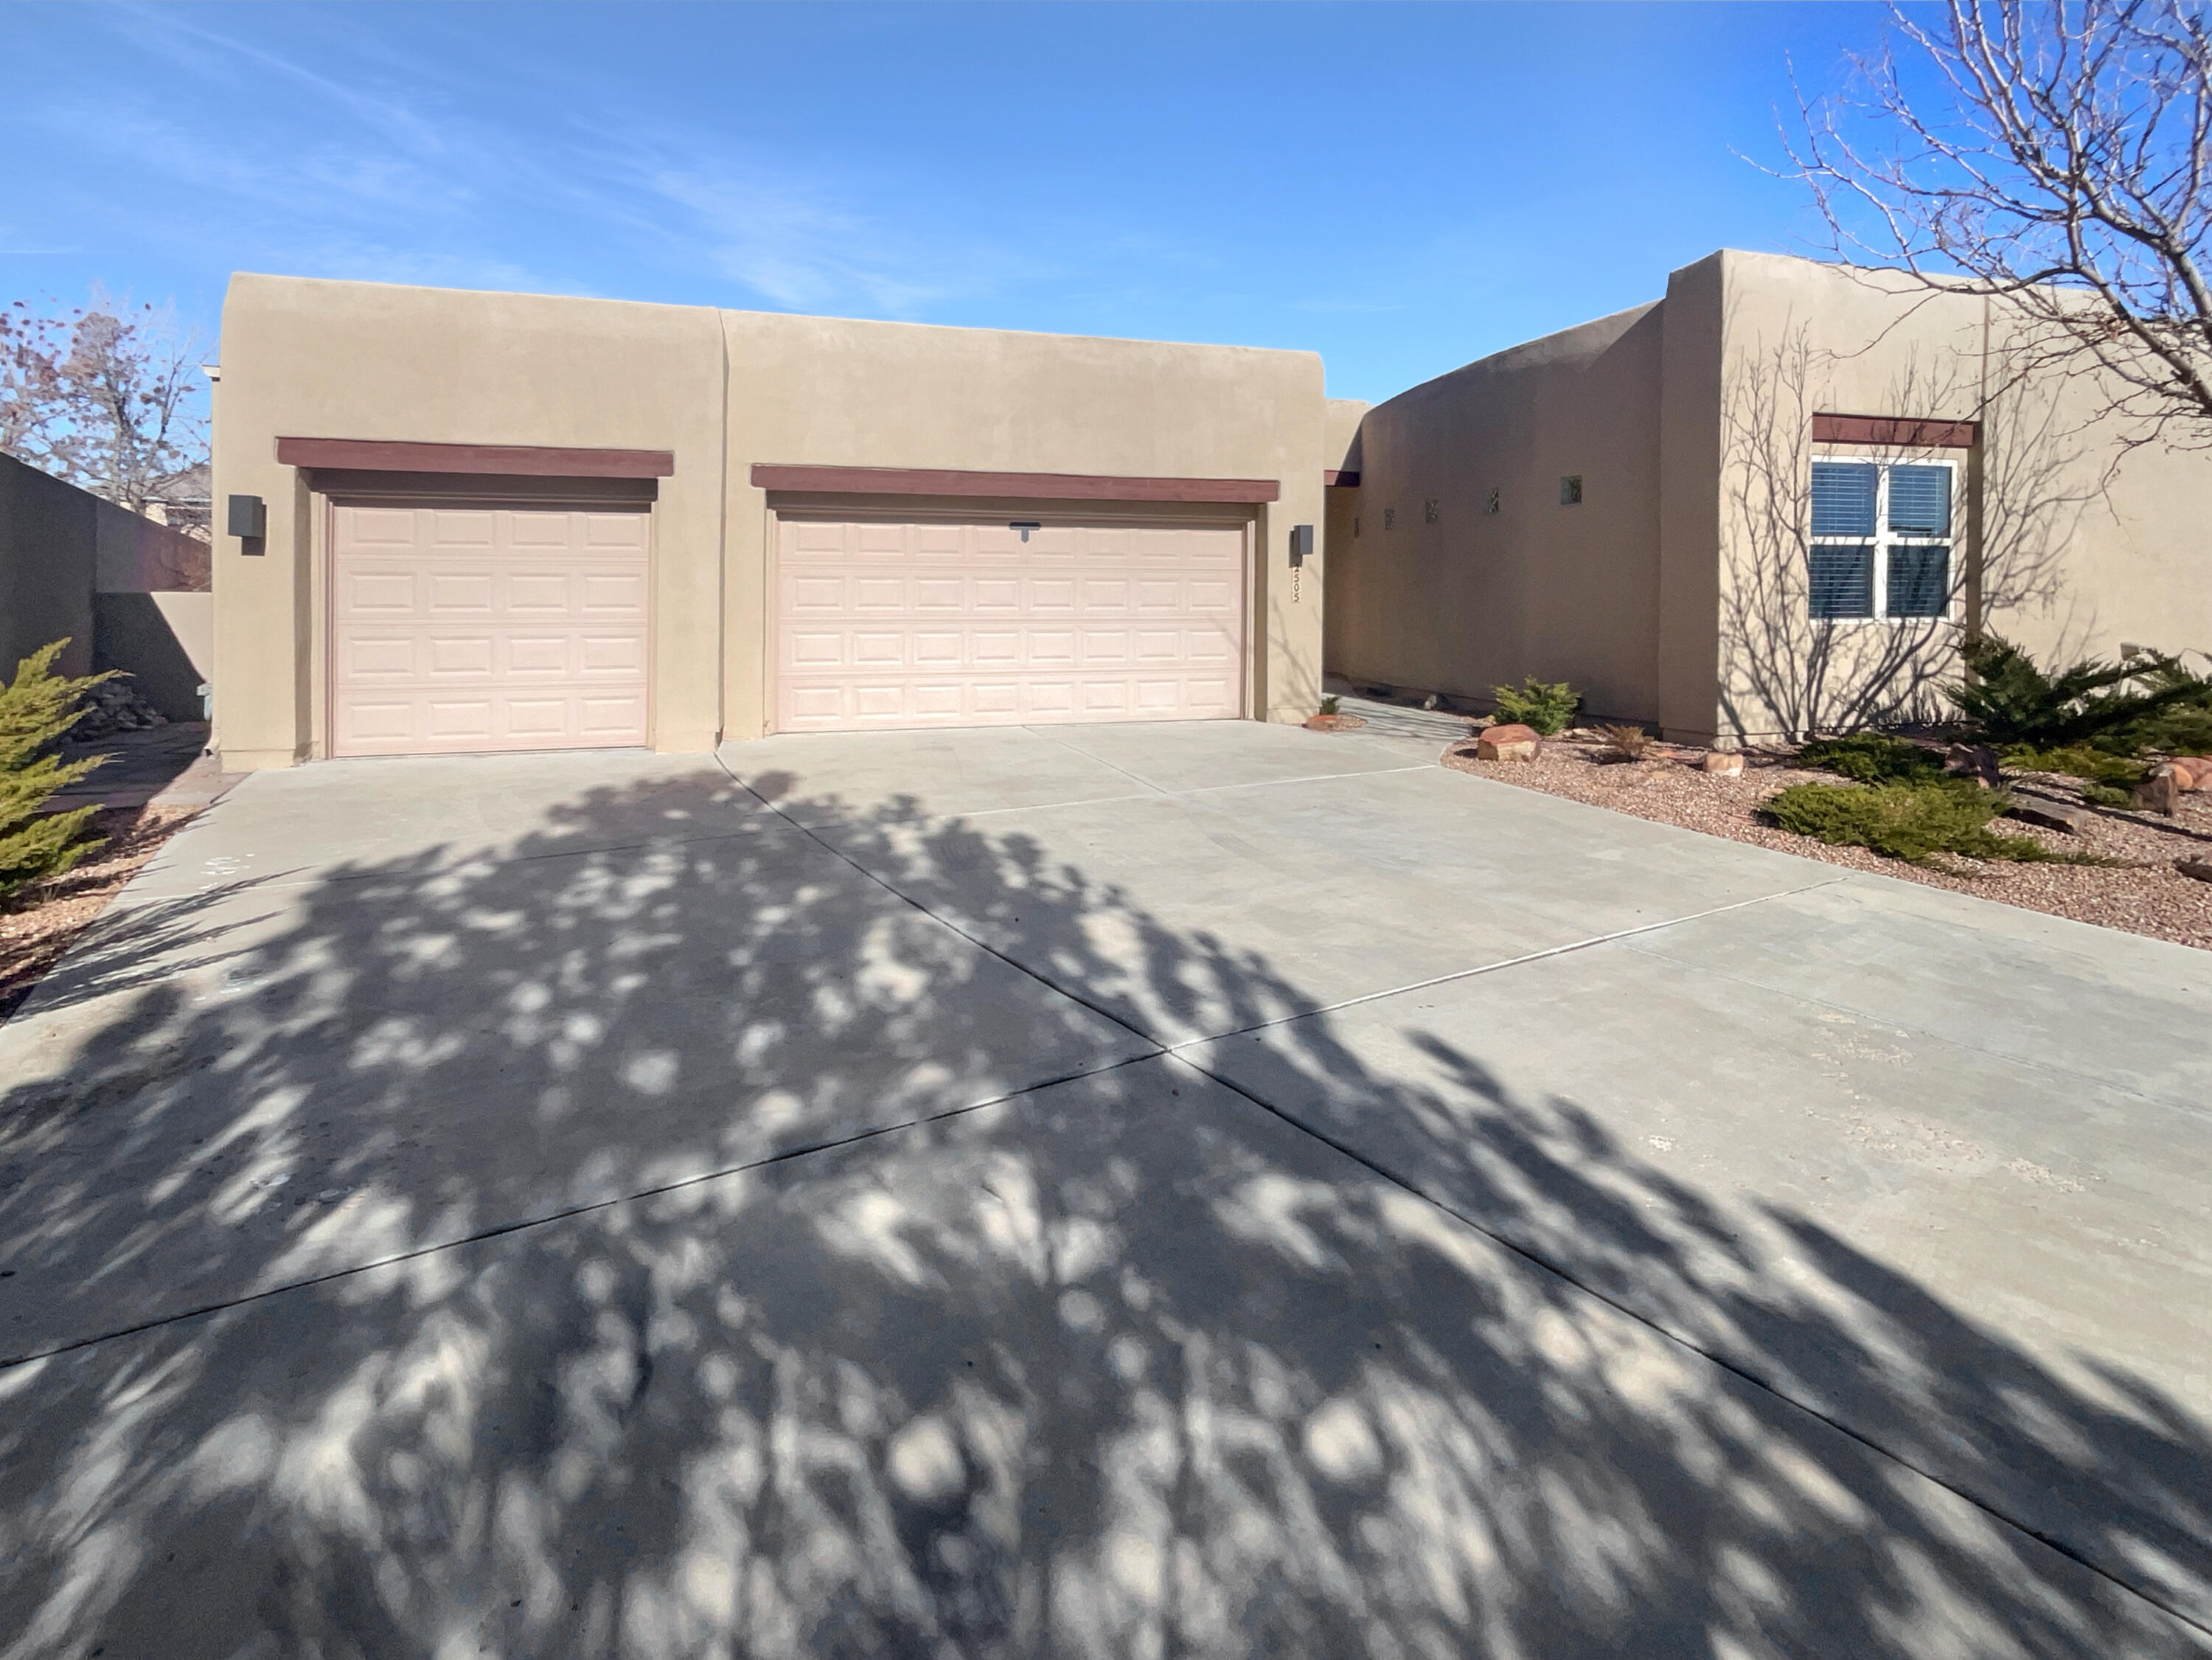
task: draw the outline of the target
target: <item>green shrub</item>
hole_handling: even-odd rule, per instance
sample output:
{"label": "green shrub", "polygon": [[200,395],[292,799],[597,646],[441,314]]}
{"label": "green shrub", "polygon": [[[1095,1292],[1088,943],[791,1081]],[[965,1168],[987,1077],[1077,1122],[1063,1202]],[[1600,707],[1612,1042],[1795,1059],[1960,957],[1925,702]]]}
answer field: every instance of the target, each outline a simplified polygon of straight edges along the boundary
{"label": "green shrub", "polygon": [[1946,694],[1984,741],[1996,745],[2061,748],[2083,744],[2130,756],[2194,733],[2212,737],[2212,679],[2190,673],[2176,658],[2146,652],[2114,663],[2087,660],[2054,674],[2039,668],[2022,650],[1989,635],[1966,647],[1962,657],[1972,678]]}
{"label": "green shrub", "polygon": [[1856,845],[1925,867],[1946,854],[1982,860],[2086,863],[2106,863],[2093,855],[2057,853],[2032,838],[1994,833],[1987,824],[2009,805],[2007,795],[1962,781],[1922,783],[1886,783],[1869,787],[1802,784],[1784,788],[1763,805],[1762,812],[1781,829],[1834,845]]}
{"label": "green shrub", "polygon": [[1318,714],[1323,717],[1334,717],[1340,712],[1340,701],[1337,696],[1326,696],[1320,701]]}
{"label": "green shrub", "polygon": [[1804,745],[1795,758],[1800,766],[1830,771],[1864,784],[1924,782],[1944,775],[1942,758],[1926,749],[1905,739],[1872,734],[1859,734],[1847,737],[1814,740]]}
{"label": "green shrub", "polygon": [[2134,788],[2149,772],[2147,763],[2084,744],[2046,749],[2015,745],[2001,752],[2003,764],[2016,771],[2044,772],[2071,776],[2080,780],[2080,792],[2084,801],[2097,806],[2124,808],[2131,805]]}
{"label": "green shrub", "polygon": [[109,675],[69,678],[52,673],[52,664],[68,641],[52,642],[19,663],[13,682],[0,685],[0,903],[30,884],[64,872],[100,843],[83,832],[97,809],[88,806],[58,814],[40,812],[53,794],[91,772],[104,757],[64,763],[54,752],[54,745],[81,717],[84,692]]}
{"label": "green shrub", "polygon": [[1581,706],[1582,698],[1567,683],[1540,683],[1532,677],[1525,679],[1522,689],[1496,685],[1492,691],[1500,722],[1525,724],[1543,736],[1553,736],[1567,726]]}

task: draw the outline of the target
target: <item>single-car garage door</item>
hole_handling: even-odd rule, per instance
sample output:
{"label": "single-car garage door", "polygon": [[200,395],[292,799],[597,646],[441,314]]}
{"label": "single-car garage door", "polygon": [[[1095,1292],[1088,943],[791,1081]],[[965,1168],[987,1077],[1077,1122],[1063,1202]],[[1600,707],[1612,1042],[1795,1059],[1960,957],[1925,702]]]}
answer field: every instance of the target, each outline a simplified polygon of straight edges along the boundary
{"label": "single-car garage door", "polygon": [[556,749],[643,745],[647,740],[647,512],[492,507],[342,504],[336,508],[331,583],[333,751],[339,756]]}
{"label": "single-car garage door", "polygon": [[1244,669],[1243,526],[1056,523],[1023,532],[1003,520],[968,523],[848,520],[784,513],[778,526],[776,729],[788,731],[1236,717],[1243,713]]}

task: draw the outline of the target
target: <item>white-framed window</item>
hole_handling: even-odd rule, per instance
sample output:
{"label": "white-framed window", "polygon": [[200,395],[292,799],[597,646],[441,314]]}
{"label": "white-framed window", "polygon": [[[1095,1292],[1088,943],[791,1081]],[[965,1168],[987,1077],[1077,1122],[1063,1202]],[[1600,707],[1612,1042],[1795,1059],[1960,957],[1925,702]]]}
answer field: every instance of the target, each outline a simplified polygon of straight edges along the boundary
{"label": "white-framed window", "polygon": [[1944,617],[1949,614],[1953,585],[1952,545],[1958,469],[1949,461],[1878,462],[1830,458],[1813,461],[1808,600],[1809,614],[1816,620]]}

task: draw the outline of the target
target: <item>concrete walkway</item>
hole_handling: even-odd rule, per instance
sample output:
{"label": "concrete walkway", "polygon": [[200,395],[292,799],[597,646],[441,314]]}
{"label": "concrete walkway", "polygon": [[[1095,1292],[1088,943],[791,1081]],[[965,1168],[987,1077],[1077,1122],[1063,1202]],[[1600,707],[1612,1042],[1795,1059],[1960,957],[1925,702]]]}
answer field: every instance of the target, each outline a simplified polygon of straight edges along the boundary
{"label": "concrete walkway", "polygon": [[2109,1655],[2212,1653],[2212,957],[1622,818],[1437,768],[1433,736],[1217,724],[775,738],[701,758],[616,754],[337,763],[249,778],[171,843],[0,1038],[0,1654],[889,1654]]}

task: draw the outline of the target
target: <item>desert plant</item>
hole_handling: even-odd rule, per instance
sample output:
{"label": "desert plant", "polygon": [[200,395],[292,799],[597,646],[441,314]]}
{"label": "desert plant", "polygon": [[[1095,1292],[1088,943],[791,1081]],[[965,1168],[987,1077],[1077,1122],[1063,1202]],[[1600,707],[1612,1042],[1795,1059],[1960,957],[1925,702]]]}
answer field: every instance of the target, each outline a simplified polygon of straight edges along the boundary
{"label": "desert plant", "polygon": [[1625,761],[1633,762],[1644,756],[1650,741],[1650,735],[1643,727],[1631,724],[1615,724],[1602,727],[1602,735],[1609,747]]}
{"label": "desert plant", "polygon": [[1527,725],[1542,736],[1553,736],[1565,727],[1579,708],[1582,700],[1568,683],[1541,683],[1529,676],[1520,689],[1501,685],[1492,688],[1498,721]]}
{"label": "desert plant", "polygon": [[53,814],[40,811],[56,793],[91,772],[104,757],[64,763],[55,751],[55,745],[82,715],[84,694],[108,674],[73,678],[54,674],[52,665],[67,642],[52,642],[19,663],[13,681],[0,685],[0,903],[33,882],[64,873],[100,843],[83,832],[97,809],[89,806]]}
{"label": "desert plant", "polygon": [[1929,751],[1905,739],[1862,733],[1844,738],[1817,739],[1805,745],[1796,756],[1797,765],[1829,771],[1865,784],[1927,782],[1944,775],[1943,761]]}
{"label": "desert plant", "polygon": [[1321,701],[1318,712],[1322,717],[1334,717],[1340,712],[1340,701],[1337,696],[1326,696]]}
{"label": "desert plant", "polygon": [[1948,781],[1865,786],[1802,784],[1785,787],[1762,805],[1763,815],[1780,828],[1834,845],[1856,845],[1924,867],[1947,854],[1982,860],[2037,862],[2106,863],[2094,855],[2059,853],[2029,837],[1999,834],[1987,826],[2010,803],[2004,793]]}
{"label": "desert plant", "polygon": [[2174,657],[2143,652],[2114,663],[2089,659],[2054,674],[2039,667],[2025,652],[1995,635],[1986,635],[1966,647],[1962,654],[1970,678],[1946,693],[1984,741],[1996,745],[2058,749],[2086,743],[2116,753],[2132,754],[2188,725],[2212,727],[2212,678],[2192,674]]}

